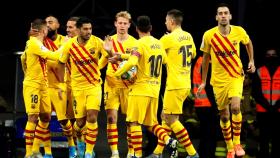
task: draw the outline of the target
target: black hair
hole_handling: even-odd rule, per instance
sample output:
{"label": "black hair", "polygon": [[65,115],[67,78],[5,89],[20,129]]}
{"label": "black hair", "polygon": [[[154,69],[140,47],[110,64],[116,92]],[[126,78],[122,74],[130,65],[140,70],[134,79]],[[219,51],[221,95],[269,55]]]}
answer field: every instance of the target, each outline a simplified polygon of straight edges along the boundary
{"label": "black hair", "polygon": [[92,20],[86,17],[80,17],[77,21],[76,26],[77,28],[81,28],[83,24],[90,24],[88,23],[92,24]]}
{"label": "black hair", "polygon": [[151,31],[152,27],[151,22],[149,17],[145,15],[141,15],[143,16],[139,16],[137,19],[137,21],[136,25],[138,30],[142,32],[146,33],[150,31]]}
{"label": "black hair", "polygon": [[177,9],[173,9],[167,12],[168,17],[169,16],[172,17],[177,25],[181,25],[183,21],[183,16],[184,16],[183,12]]}
{"label": "black hair", "polygon": [[31,27],[32,29],[36,29],[40,31],[43,27],[47,25],[45,20],[37,18],[38,19],[36,19],[31,23]]}

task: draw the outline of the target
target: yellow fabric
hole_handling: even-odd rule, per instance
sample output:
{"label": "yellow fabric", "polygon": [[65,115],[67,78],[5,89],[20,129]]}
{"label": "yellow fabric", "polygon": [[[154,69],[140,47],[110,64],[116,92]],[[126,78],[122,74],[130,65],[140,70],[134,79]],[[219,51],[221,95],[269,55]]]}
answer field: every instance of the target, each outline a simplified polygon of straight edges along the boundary
{"label": "yellow fabric", "polygon": [[227,84],[234,78],[242,76],[243,74],[242,64],[240,58],[240,42],[244,44],[249,44],[250,39],[246,32],[242,27],[238,26],[230,25],[231,29],[229,35],[225,37],[221,35],[217,27],[212,28],[204,33],[203,40],[201,45],[200,50],[206,53],[210,53],[211,57],[212,66],[211,79],[211,84],[214,86],[226,86],[222,84]]}
{"label": "yellow fabric", "polygon": [[225,123],[224,122],[220,120],[220,124],[224,138],[227,146],[227,150],[230,151],[234,150],[233,149],[232,133],[231,126],[231,122],[229,121]]}
{"label": "yellow fabric", "polygon": [[[58,62],[49,60],[47,61],[48,81],[49,87],[58,88],[59,88],[60,81],[58,79],[57,68]],[[44,46],[49,49],[49,50],[54,51],[58,50],[63,44],[65,42],[64,38],[65,38],[63,35],[57,34],[57,37],[55,41],[52,41],[52,40],[48,38],[44,40]]]}
{"label": "yellow fabric", "polygon": [[[158,137],[158,142],[156,147],[154,151],[153,152],[153,153],[158,155],[162,154],[163,151],[165,146],[165,143],[162,139],[161,141]],[[165,121],[162,121],[162,128],[166,131],[169,136],[170,134],[171,136],[172,132],[171,128],[167,125]]]}
{"label": "yellow fabric", "polygon": [[[129,35],[128,39],[124,40],[126,41],[119,42],[117,39],[117,35],[116,34],[112,36],[111,37],[114,43],[112,51],[114,53],[126,54],[130,54],[130,51],[136,47],[137,45],[137,40],[133,37]],[[106,74],[106,82],[113,83],[108,85],[117,88],[127,88],[127,87],[120,78],[114,77],[113,74],[118,68],[118,64],[114,64],[108,63]],[[130,55],[126,56],[127,57]]]}
{"label": "yellow fabric", "polygon": [[82,118],[86,116],[88,116],[87,115],[86,111],[92,109],[97,110],[99,111],[100,109],[102,94],[101,86],[99,86],[91,89],[85,90],[73,90],[73,103],[75,118]]}
{"label": "yellow fabric", "polygon": [[196,48],[192,37],[191,34],[179,28],[176,29],[170,33],[163,36],[160,40],[163,44],[168,58],[167,67],[167,76],[166,89],[169,90],[174,89],[191,88],[191,80],[190,76],[191,72],[191,61],[196,55]]}
{"label": "yellow fabric", "polygon": [[241,144],[240,141],[241,128],[242,124],[242,116],[241,112],[237,114],[232,114],[232,120],[233,136],[233,144],[236,145]]}
{"label": "yellow fabric", "polygon": [[60,92],[63,94],[61,94],[62,98],[60,98],[58,93],[59,89],[55,88],[48,88],[49,93],[51,101],[56,113],[58,121],[59,120],[63,120],[67,119],[67,95],[65,91]]}
{"label": "yellow fabric", "polygon": [[41,41],[40,41],[35,37],[29,37],[31,38],[27,41],[23,56],[24,56],[22,62],[24,62],[23,65],[26,65],[25,74],[23,84],[26,85],[34,87],[39,88],[47,84],[47,74],[46,63],[46,59],[54,60],[58,60],[59,56],[59,53],[55,53],[50,51],[45,47]]}
{"label": "yellow fabric", "polygon": [[87,132],[85,140],[86,144],[86,151],[84,152],[92,154],[92,152],[96,143],[96,140],[98,132],[98,126],[97,122],[93,123],[87,122],[86,127],[87,125]]}
{"label": "yellow fabric", "polygon": [[32,149],[33,143],[35,132],[36,124],[32,122],[28,121],[27,122],[25,129],[24,136],[25,136],[26,148],[26,152],[25,157],[31,156],[32,154]]}
{"label": "yellow fabric", "polygon": [[136,126],[131,126],[130,128],[131,132],[132,144],[134,149],[134,153],[136,157],[142,157],[142,129],[140,125]]}
{"label": "yellow fabric", "polygon": [[104,87],[104,100],[105,110],[109,109],[113,109],[118,110],[120,106],[121,112],[122,114],[126,114],[127,113],[127,109],[128,103],[127,99],[129,91],[129,89],[127,88],[114,88],[110,86],[108,86],[107,82],[105,82]]}
{"label": "yellow fabric", "polygon": [[98,86],[100,86],[102,82],[100,75],[100,71],[98,65],[99,60],[101,56],[102,55],[106,56],[108,55],[106,51],[104,50],[103,45],[103,41],[99,38],[95,36],[91,35],[90,39],[87,42],[84,46],[79,45],[79,44],[76,37],[69,39],[59,50],[60,54],[61,52],[60,62],[65,63],[67,62],[70,57],[71,65],[71,82],[72,90],[80,90],[92,88]]}
{"label": "yellow fabric", "polygon": [[128,105],[126,121],[129,122],[137,122],[140,124],[148,126],[152,126],[156,124],[158,124],[157,117],[158,103],[158,99],[156,98],[144,96],[142,96],[132,95],[128,97]]}
{"label": "yellow fabric", "polygon": [[118,133],[117,124],[107,124],[107,135],[108,143],[112,152],[115,151],[119,150],[118,149]]}
{"label": "yellow fabric", "polygon": [[73,130],[72,125],[70,121],[71,120],[68,120],[65,126],[61,124],[62,129],[64,134],[67,138],[68,142],[68,146],[70,147],[73,146],[71,147],[75,146],[74,140],[73,137]]}
{"label": "yellow fabric", "polygon": [[243,87],[243,82],[244,78],[242,77],[238,77],[240,78],[235,78],[230,81],[232,82],[226,82],[228,83],[220,86],[218,85],[214,87],[213,86],[213,90],[215,95],[216,102],[218,106],[218,109],[221,110],[225,108],[230,104],[230,98],[234,97],[238,97],[240,98],[242,97]]}
{"label": "yellow fabric", "polygon": [[163,110],[164,114],[182,114],[183,110],[182,112],[183,107],[183,103],[186,98],[190,93],[190,89],[174,89],[172,90],[165,90],[163,101]]}
{"label": "yellow fabric", "polygon": [[178,120],[174,122],[170,127],[174,133],[175,133],[176,137],[180,143],[181,144],[183,145],[189,156],[190,155],[195,155],[196,153],[196,151],[190,139],[189,135],[187,131],[181,123]]}
{"label": "yellow fabric", "polygon": [[25,105],[26,113],[29,114],[49,113],[51,113],[51,103],[49,94],[47,88],[37,88],[25,85],[23,85],[23,96]]}
{"label": "yellow fabric", "polygon": [[162,64],[167,63],[167,59],[165,49],[164,51],[163,46],[160,41],[155,38],[151,36],[145,36],[138,40],[138,46],[137,53],[132,55],[131,56],[128,61],[132,59],[134,59],[138,56],[136,80],[134,84],[129,87],[132,89],[129,94],[130,95],[136,95],[147,96],[151,97],[158,98],[161,84]]}

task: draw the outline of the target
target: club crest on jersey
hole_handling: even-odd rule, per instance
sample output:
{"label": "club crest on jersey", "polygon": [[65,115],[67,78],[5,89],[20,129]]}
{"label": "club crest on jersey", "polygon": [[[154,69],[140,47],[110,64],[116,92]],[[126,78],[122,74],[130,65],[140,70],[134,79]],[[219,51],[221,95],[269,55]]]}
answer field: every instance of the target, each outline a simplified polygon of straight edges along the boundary
{"label": "club crest on jersey", "polygon": [[95,52],[94,48],[90,48],[89,50],[90,54],[93,54],[91,55],[95,54]]}
{"label": "club crest on jersey", "polygon": [[238,44],[236,40],[234,40],[233,43],[234,47],[235,46]]}

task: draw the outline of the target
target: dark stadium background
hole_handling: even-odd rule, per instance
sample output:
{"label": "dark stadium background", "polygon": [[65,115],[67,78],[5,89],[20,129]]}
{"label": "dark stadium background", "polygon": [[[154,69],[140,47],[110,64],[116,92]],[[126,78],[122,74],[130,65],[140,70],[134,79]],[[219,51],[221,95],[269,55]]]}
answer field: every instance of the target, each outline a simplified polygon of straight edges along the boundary
{"label": "dark stadium background", "polygon": [[[174,0],[170,1],[150,0],[59,0],[47,0],[45,1],[35,0],[17,1],[11,0],[5,2],[0,11],[1,15],[1,22],[0,26],[1,30],[0,59],[0,96],[4,97],[8,104],[13,105],[15,70],[15,62],[13,52],[24,50],[27,34],[31,21],[36,18],[44,18],[50,14],[57,16],[61,24],[60,33],[66,35],[65,26],[67,19],[71,16],[86,16],[90,18],[94,21],[93,30],[94,34],[101,38],[108,34],[114,33],[114,25],[113,27],[114,16],[118,11],[127,10],[131,13],[133,19],[140,15],[145,14],[151,17],[153,28],[152,34],[159,39],[166,31],[164,22],[166,13],[169,9],[176,8],[182,10],[184,14],[183,28],[192,34],[197,48],[199,48],[204,31],[212,27],[217,25],[215,18],[216,10],[215,8],[218,2],[225,2],[231,5],[231,10],[233,17],[232,24],[243,26],[252,39],[254,46],[256,58],[256,65],[260,64],[262,55],[266,47],[275,46],[279,47],[280,24],[279,19],[280,11],[276,4],[276,0],[228,0],[224,1],[220,0],[209,0],[205,1],[199,0]],[[135,28],[133,25],[130,29],[130,33],[136,37]]]}
{"label": "dark stadium background", "polygon": [[[198,51],[199,49],[203,33],[208,29],[217,25],[215,20],[216,10],[216,5],[220,2],[227,2],[231,7],[231,12],[234,17],[230,24],[243,26],[253,42],[255,53],[255,62],[258,67],[261,64],[263,55],[266,48],[271,47],[275,47],[279,50],[279,46],[280,24],[279,19],[280,11],[276,0],[183,0],[172,0],[168,1],[162,0],[22,0],[20,1],[11,0],[2,2],[0,11],[1,19],[0,27],[1,31],[0,56],[0,96],[4,99],[7,104],[6,111],[11,112],[16,103],[21,112],[24,109],[21,101],[21,90],[22,74],[21,70],[18,71],[19,77],[19,82],[16,82],[16,57],[15,52],[24,50],[26,40],[31,21],[37,18],[44,18],[48,15],[54,15],[59,19],[61,26],[59,33],[65,35],[65,25],[68,18],[72,16],[87,16],[93,20],[93,34],[101,38],[108,34],[114,34],[114,15],[121,10],[128,10],[131,14],[134,21],[137,16],[145,14],[151,17],[153,28],[152,35],[159,38],[167,31],[164,24],[167,11],[174,8],[184,11],[184,19],[182,28],[192,34]],[[241,55],[245,68],[247,65],[247,56],[244,47],[241,47],[242,50]],[[131,35],[137,37],[133,24],[129,31]],[[0,119],[5,108],[1,108],[0,104]],[[16,87],[19,91],[15,93]],[[0,97],[0,103],[3,102]],[[18,98],[15,99],[15,94]]]}

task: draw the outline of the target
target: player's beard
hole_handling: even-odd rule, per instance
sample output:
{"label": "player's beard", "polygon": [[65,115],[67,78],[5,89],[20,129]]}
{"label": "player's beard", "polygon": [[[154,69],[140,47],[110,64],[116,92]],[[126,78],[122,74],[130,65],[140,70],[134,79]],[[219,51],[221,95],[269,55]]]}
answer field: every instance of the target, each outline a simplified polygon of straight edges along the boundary
{"label": "player's beard", "polygon": [[56,30],[49,30],[48,33],[47,37],[52,39],[52,37],[56,34]]}

